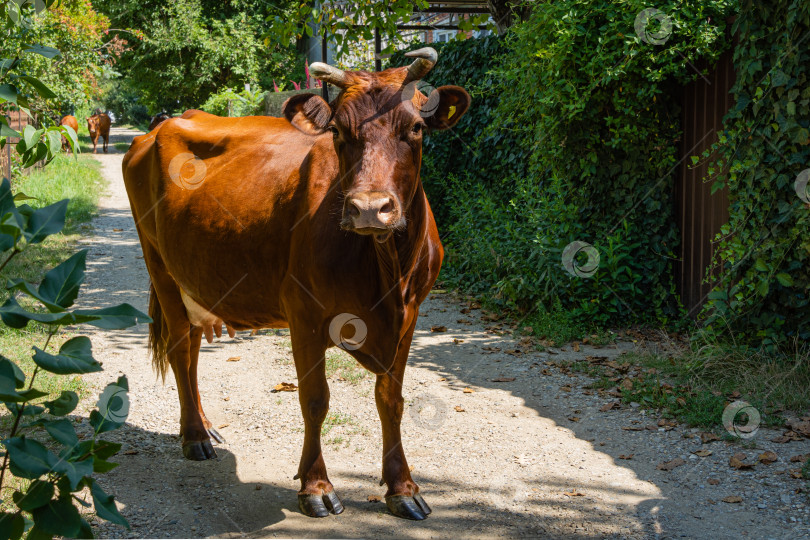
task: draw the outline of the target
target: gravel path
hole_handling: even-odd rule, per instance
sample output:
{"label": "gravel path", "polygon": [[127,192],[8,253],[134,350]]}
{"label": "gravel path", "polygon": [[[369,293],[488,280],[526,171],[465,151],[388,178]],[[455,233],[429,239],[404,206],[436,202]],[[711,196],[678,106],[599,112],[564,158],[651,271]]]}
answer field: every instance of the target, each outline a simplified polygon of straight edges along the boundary
{"label": "gravel path", "polygon": [[[789,457],[810,451],[807,441],[776,444],[769,441],[780,433],[763,429],[745,447],[718,441],[702,445],[694,429],[656,427],[658,417],[631,406],[600,413],[601,407],[615,398],[585,388],[590,380],[549,365],[596,355],[612,358],[639,345],[624,340],[602,348],[535,352],[502,335],[474,309],[445,293],[431,294],[419,320],[406,376],[403,436],[414,477],[435,512],[424,522],[405,522],[392,517],[380,501],[381,435],[373,397],[373,379],[348,366],[330,376],[332,420],[324,437],[324,452],[331,479],[347,510],[341,515],[319,520],[304,517],[297,511],[295,474],[304,434],[296,392],[270,392],[278,382],[297,382],[286,332],[243,333],[203,345],[200,356],[200,386],[206,413],[228,442],[217,446],[218,460],[194,463],[183,459],[179,442],[179,407],[173,379],[157,380],[147,356],[147,326],[116,332],[98,332],[92,335],[96,357],[104,363],[104,371],[89,378],[97,392],[122,374],[129,376],[131,406],[128,424],[110,437],[124,443],[118,468],[100,479],[105,489],[113,493],[133,527],[130,531],[101,522],[94,523],[100,537],[393,537],[414,538],[454,537],[741,538],[807,538],[809,519],[805,481],[791,479],[786,471],[797,466]],[[87,283],[80,298],[87,307],[126,302],[146,311],[148,280],[121,175],[122,153],[97,154],[111,186],[94,223],[96,235],[83,241],[89,247]],[[743,451],[752,462],[765,449],[776,451],[779,461],[747,470],[731,470],[728,457]],[[670,472],[655,469],[657,464],[681,457],[686,463]],[[130,139],[138,133],[113,127],[111,143]],[[722,498],[739,495],[742,503],[724,503]],[[448,327],[446,332],[431,332],[436,325]],[[691,452],[710,449],[708,458]]]}

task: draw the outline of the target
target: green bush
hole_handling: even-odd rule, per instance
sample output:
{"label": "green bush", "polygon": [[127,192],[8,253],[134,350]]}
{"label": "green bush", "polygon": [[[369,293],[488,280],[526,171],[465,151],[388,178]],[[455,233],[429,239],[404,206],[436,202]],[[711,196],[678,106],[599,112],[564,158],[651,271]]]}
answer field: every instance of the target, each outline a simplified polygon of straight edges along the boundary
{"label": "green bush", "polygon": [[[513,27],[502,43],[497,37],[449,44],[439,49],[440,61],[429,81],[466,85],[473,96],[471,111],[454,131],[426,144],[422,176],[432,205],[437,208],[448,251],[443,277],[461,288],[478,292],[507,307],[551,313],[564,309],[580,324],[607,325],[635,322],[665,324],[682,318],[673,285],[672,268],[679,237],[674,221],[672,194],[679,156],[680,120],[679,95],[682,85],[698,76],[692,65],[698,57],[713,62],[728,45],[724,23],[734,4],[726,1],[671,1],[657,7],[672,21],[672,32],[652,21],[643,36],[666,36],[661,44],[640,38],[635,29],[637,15],[649,6],[640,1],[566,0],[537,4],[527,20]],[[588,249],[565,251],[575,240],[593,245],[600,258],[593,274],[583,267]],[[562,265],[563,255],[575,255],[572,275]]]}
{"label": "green bush", "polygon": [[234,117],[255,115],[259,115],[263,114],[263,101],[265,92],[261,90],[253,92],[246,89],[238,93],[230,88],[226,87],[213,94],[200,106],[201,110],[220,116],[228,117],[229,116]]}
{"label": "green bush", "polygon": [[737,80],[732,90],[736,103],[725,119],[726,130],[715,147],[719,157],[710,170],[710,174],[725,173],[718,176],[713,187],[727,186],[730,200],[730,219],[718,236],[718,260],[720,283],[710,295],[703,314],[710,333],[733,336],[736,340],[771,349],[810,338],[810,193],[807,182],[810,175],[810,51],[805,40],[810,30],[810,3],[781,1],[766,5],[746,1],[735,24],[741,46],[735,50],[734,58]]}

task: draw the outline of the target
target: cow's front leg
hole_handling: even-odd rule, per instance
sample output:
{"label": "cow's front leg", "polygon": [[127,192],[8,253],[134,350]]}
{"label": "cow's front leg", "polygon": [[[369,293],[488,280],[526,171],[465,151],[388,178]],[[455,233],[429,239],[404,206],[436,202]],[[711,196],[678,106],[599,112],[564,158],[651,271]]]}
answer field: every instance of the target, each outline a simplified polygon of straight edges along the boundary
{"label": "cow's front leg", "polygon": [[321,448],[321,427],[329,409],[329,391],[325,371],[325,344],[313,344],[311,336],[304,336],[298,343],[292,331],[293,335],[293,351],[298,379],[299,399],[305,426],[304,443],[297,476],[301,482],[301,488],[298,494],[299,507],[303,514],[313,517],[327,517],[329,513],[340,514],[344,509],[328,478]]}
{"label": "cow's front leg", "polygon": [[404,405],[402,393],[402,382],[413,331],[413,325],[400,344],[394,364],[388,372],[377,375],[375,391],[376,404],[381,421],[383,442],[382,479],[388,487],[385,497],[388,508],[394,515],[408,519],[424,520],[432,511],[420,494],[418,485],[412,480],[402,444],[400,428]]}

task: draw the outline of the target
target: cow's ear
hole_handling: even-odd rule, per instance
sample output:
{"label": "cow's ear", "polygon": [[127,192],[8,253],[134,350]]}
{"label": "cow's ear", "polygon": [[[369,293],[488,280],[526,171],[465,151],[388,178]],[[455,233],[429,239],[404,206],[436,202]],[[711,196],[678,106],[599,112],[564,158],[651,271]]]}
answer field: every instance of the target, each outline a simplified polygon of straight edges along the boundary
{"label": "cow's ear", "polygon": [[282,111],[285,118],[296,128],[305,133],[312,135],[323,133],[326,129],[332,115],[331,107],[319,96],[309,93],[297,94],[289,98],[282,106]]}
{"label": "cow's ear", "polygon": [[[426,103],[423,107],[423,113],[428,112],[424,110],[425,106],[436,111],[432,114],[426,115],[424,119],[428,126],[432,130],[444,130],[455,126],[468,109],[471,101],[469,94],[462,88],[457,86],[447,85],[449,86],[442,86],[434,90]],[[437,105],[433,102],[436,98],[432,95],[437,92],[439,97]]]}

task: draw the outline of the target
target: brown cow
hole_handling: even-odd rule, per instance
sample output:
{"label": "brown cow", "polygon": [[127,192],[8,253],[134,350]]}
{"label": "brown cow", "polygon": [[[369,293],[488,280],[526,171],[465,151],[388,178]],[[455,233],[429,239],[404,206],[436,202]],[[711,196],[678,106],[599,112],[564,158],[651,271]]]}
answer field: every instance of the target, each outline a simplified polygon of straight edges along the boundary
{"label": "brown cow", "polygon": [[471,98],[461,87],[443,86],[426,98],[415,85],[436,63],[436,51],[428,48],[408,54],[417,58],[410,66],[378,72],[345,72],[318,62],[309,67],[314,76],[343,89],[331,105],[312,93],[294,96],[284,104],[284,118],[255,117],[223,118],[191,110],[134,141],[123,162],[124,177],[152,285],[150,296],[150,339],[154,365],[163,375],[171,365],[179,392],[184,456],[195,461],[216,457],[209,436],[219,438],[202,410],[197,383],[197,362],[202,335],[220,334],[223,321],[229,332],[258,328],[290,328],[305,429],[303,450],[296,478],[300,478],[299,507],[306,515],[321,517],[344,510],[328,478],[319,435],[330,403],[325,368],[325,350],[339,345],[377,376],[375,399],[383,428],[382,479],[387,484],[386,503],[394,515],[422,520],[431,512],[412,479],[401,443],[400,424],[403,412],[402,380],[419,309],[438,274],[444,253],[419,174],[424,132],[451,128],[467,110]]}
{"label": "brown cow", "polygon": [[[71,127],[74,131],[74,132],[78,132],[78,122],[75,116],[70,115],[66,115],[60,120],[60,125],[65,126]],[[69,147],[69,143],[66,137],[62,136],[62,146],[64,151],[68,151]]]}
{"label": "brown cow", "polygon": [[154,116],[151,120],[147,130],[151,131],[163,122],[173,117],[165,111],[162,111]]}
{"label": "brown cow", "polygon": [[87,119],[88,129],[93,145],[93,153],[97,153],[97,144],[99,137],[103,137],[103,150],[106,154],[108,150],[109,136],[111,121],[108,115],[103,113],[97,113]]}

